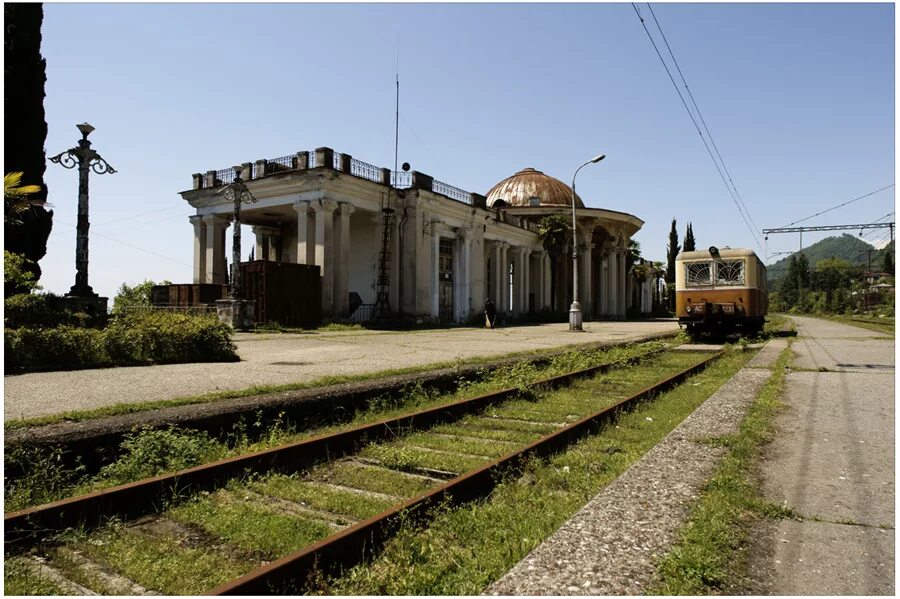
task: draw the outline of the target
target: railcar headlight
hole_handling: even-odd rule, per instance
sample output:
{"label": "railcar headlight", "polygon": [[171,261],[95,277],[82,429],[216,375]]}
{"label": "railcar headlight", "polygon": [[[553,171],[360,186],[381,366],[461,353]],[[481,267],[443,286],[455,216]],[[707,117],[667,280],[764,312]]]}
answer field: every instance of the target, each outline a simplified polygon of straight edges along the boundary
{"label": "railcar headlight", "polygon": [[686,312],[690,314],[691,312],[692,314],[693,309],[689,304],[686,308]]}

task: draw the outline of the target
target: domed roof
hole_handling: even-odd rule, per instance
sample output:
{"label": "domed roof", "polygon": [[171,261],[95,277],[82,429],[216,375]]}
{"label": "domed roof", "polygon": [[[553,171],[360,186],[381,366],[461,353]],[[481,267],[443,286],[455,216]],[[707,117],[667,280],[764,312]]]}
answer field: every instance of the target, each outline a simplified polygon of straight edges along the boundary
{"label": "domed roof", "polygon": [[[503,200],[508,206],[571,206],[572,198],[572,191],[570,187],[561,181],[533,168],[525,168],[495,185],[487,194],[487,206],[493,206],[496,201]],[[585,208],[582,199],[576,195],[576,207]]]}

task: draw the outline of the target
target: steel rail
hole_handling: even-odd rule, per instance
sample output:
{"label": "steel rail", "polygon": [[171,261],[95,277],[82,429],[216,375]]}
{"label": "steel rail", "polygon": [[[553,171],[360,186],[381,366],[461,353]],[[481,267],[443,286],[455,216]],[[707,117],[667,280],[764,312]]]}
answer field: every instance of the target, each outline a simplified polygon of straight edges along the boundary
{"label": "steel rail", "polygon": [[363,561],[381,546],[398,528],[404,519],[417,518],[421,521],[427,520],[432,509],[446,502],[461,503],[487,496],[504,473],[522,466],[527,458],[552,454],[610,422],[622,411],[628,410],[659,393],[680,383],[688,377],[706,368],[709,364],[723,355],[722,350],[711,357],[608,407],[482,467],[464,474],[436,488],[404,502],[393,508],[211,590],[207,595],[247,595],[270,594],[283,590],[294,592],[317,571],[327,573],[350,567]]}
{"label": "steel rail", "polygon": [[[10,548],[31,542],[36,536],[72,528],[94,529],[112,515],[127,521],[156,511],[170,498],[186,493],[216,488],[228,480],[251,472],[262,473],[270,471],[295,472],[327,459],[335,459],[354,452],[365,443],[395,437],[404,432],[428,428],[437,424],[453,421],[515,396],[520,392],[518,388],[509,388],[421,411],[283,445],[97,491],[5,514],[4,519],[5,547]],[[631,365],[666,350],[656,349],[626,360],[604,364],[548,378],[534,383],[532,387],[556,388],[577,379],[595,375],[619,366]]]}

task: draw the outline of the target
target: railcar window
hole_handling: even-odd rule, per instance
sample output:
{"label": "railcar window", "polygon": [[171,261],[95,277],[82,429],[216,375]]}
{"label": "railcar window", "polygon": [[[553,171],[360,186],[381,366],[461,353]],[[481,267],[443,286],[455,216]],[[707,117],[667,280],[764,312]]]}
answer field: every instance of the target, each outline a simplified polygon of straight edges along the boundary
{"label": "railcar window", "polygon": [[716,274],[716,284],[721,285],[737,285],[744,284],[745,280],[744,271],[744,260],[724,260],[717,263]]}
{"label": "railcar window", "polygon": [[685,278],[687,286],[699,286],[711,284],[711,262],[693,262],[685,264]]}

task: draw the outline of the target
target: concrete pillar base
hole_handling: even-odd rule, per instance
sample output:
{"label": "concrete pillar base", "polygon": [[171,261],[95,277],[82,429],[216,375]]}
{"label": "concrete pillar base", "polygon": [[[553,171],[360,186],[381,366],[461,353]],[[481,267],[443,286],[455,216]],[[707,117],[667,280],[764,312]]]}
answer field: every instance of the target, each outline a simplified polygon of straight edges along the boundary
{"label": "concrete pillar base", "polygon": [[246,330],[252,328],[254,323],[255,300],[227,299],[216,300],[216,305],[217,315],[220,322],[227,324],[236,330]]}
{"label": "concrete pillar base", "polygon": [[74,313],[83,313],[95,318],[106,319],[108,314],[108,298],[99,296],[96,293],[80,295],[76,295],[71,292],[64,297],[64,305],[67,310]]}

